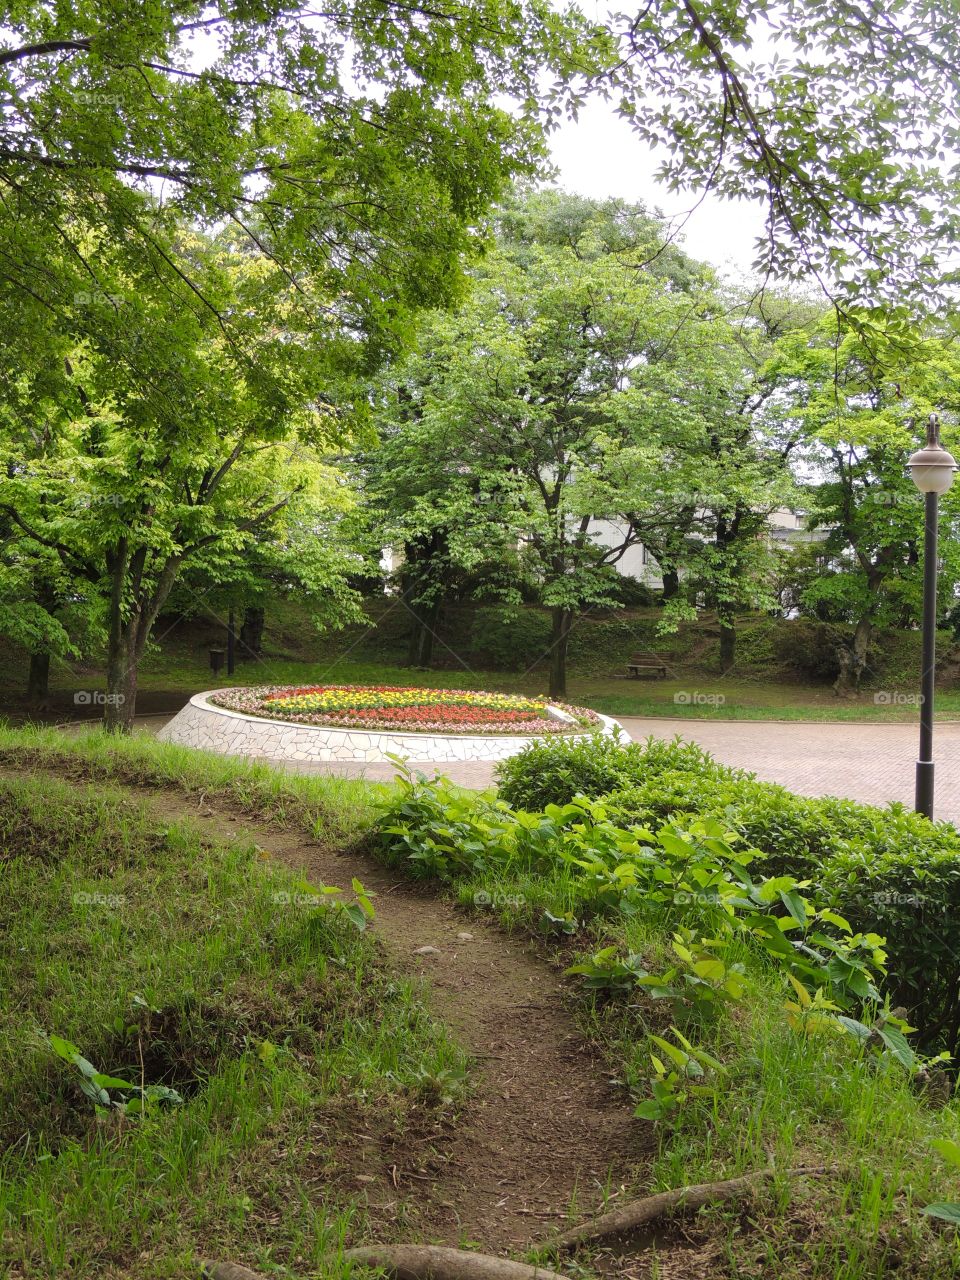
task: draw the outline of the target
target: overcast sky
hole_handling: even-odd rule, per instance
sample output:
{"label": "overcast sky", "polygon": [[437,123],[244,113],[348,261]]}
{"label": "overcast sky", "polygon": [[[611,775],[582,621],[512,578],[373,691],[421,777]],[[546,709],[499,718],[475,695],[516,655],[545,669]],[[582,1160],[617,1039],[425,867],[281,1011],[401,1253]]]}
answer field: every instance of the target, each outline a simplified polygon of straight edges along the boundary
{"label": "overcast sky", "polygon": [[[578,121],[566,121],[551,138],[552,157],[559,171],[558,184],[567,190],[598,198],[617,196],[641,202],[670,216],[686,214],[696,202],[697,196],[672,193],[653,179],[658,160],[637,138],[627,122],[618,117],[612,104],[593,99],[583,110]],[[684,229],[681,243],[694,257],[706,260],[736,278],[749,277],[755,239],[763,232],[763,209],[754,203],[721,201],[708,196],[690,217]]]}

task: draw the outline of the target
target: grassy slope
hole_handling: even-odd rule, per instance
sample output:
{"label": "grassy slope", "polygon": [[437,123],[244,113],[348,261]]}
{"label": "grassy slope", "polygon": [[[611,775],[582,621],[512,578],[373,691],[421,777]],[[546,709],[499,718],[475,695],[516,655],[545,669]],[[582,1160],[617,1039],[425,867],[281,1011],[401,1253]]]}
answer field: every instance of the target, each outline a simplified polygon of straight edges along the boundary
{"label": "grassy slope", "polygon": [[[291,900],[303,887],[252,846],[209,846],[180,826],[158,827],[128,795],[25,777],[0,781],[0,991],[0,1272],[21,1277],[171,1277],[193,1274],[198,1256],[258,1256],[265,1265],[314,1272],[325,1254],[362,1228],[362,1210],[356,1200],[357,1134],[400,1130],[418,1108],[431,1106],[431,1080],[460,1061],[460,1053],[423,1011],[411,986],[382,971],[372,942],[341,917]],[[273,784],[256,768],[234,778],[237,801],[268,806],[339,840],[366,820],[350,788],[316,778],[307,789],[291,778]],[[53,1056],[42,1035],[52,1032],[71,1039],[100,1070],[131,1080],[172,1085],[185,1096],[184,1104],[124,1122],[117,1112],[96,1117],[73,1068]],[[135,742],[108,751],[85,741],[72,748],[105,774],[169,777],[180,771],[175,753]],[[198,790],[231,787],[228,769],[197,755],[186,772]]]}
{"label": "grassy slope", "polygon": [[[918,708],[908,703],[876,703],[867,692],[858,701],[838,701],[827,688],[788,683],[702,675],[653,681],[572,672],[568,684],[568,700],[610,715],[694,719],[917,722]],[[146,664],[141,677],[138,709],[147,714],[161,710],[172,713],[194,693],[204,689],[250,684],[382,683],[406,686],[460,688],[539,694],[547,692],[546,678],[536,672],[527,675],[490,671],[458,670],[418,671],[381,662],[348,658],[321,662],[294,661],[276,658],[239,664],[233,677],[214,676],[199,658],[159,656]],[[53,705],[62,720],[76,715],[95,716],[97,710],[72,704],[75,691],[104,689],[102,673],[61,671],[52,679]],[[941,720],[960,718],[960,690],[938,693],[936,714]]]}
{"label": "grassy slope", "polygon": [[[715,1099],[685,1104],[675,1120],[662,1126],[659,1157],[652,1170],[656,1186],[666,1188],[764,1168],[772,1157],[778,1168],[823,1164],[826,1176],[756,1197],[746,1230],[738,1212],[713,1210],[698,1237],[719,1269],[702,1273],[754,1280],[884,1280],[888,1277],[944,1277],[960,1273],[960,1243],[953,1232],[921,1214],[926,1203],[960,1198],[960,1182],[931,1147],[934,1138],[960,1139],[960,1100],[943,1107],[922,1097],[899,1066],[860,1053],[852,1040],[822,1034],[801,1038],[786,1025],[784,981],[750,953],[726,954],[747,964],[751,987],[746,998],[706,1024],[639,995],[634,987],[624,999],[582,993],[584,1028],[602,1045],[617,1077],[640,1098],[649,1097],[649,1030],[666,1035],[672,1020],[696,1045],[709,1049],[728,1069]],[[454,873],[450,886],[464,905],[492,901],[506,927],[538,933],[544,910],[584,918],[585,908],[569,866],[558,866],[550,877],[498,870],[494,856],[480,874]],[[568,961],[613,944],[620,954],[638,953],[651,973],[670,968],[670,936],[678,921],[643,915],[590,920],[563,946]]]}
{"label": "grassy slope", "polygon": [[[879,1280],[883,1277],[940,1277],[960,1273],[960,1256],[951,1232],[925,1219],[919,1211],[927,1201],[960,1198],[960,1188],[930,1148],[933,1137],[960,1137],[960,1117],[956,1102],[941,1110],[916,1094],[899,1070],[857,1057],[848,1041],[815,1036],[802,1041],[786,1026],[781,987],[757,970],[750,998],[702,1032],[729,1069],[729,1082],[710,1106],[685,1108],[675,1126],[662,1131],[655,1185],[670,1186],[763,1166],[772,1152],[779,1164],[823,1162],[828,1175],[789,1192],[785,1185],[755,1198],[747,1221],[731,1210],[714,1210],[691,1229],[722,1275],[751,1280]],[[216,790],[253,806],[265,802],[276,819],[330,835],[334,829],[327,780],[271,774],[269,768],[174,751],[143,740],[105,744],[101,738],[65,739],[53,733],[23,735],[8,731],[0,736],[0,750],[8,763],[20,745],[35,751],[42,742],[48,760],[69,771],[71,761],[106,776],[164,778],[188,791]],[[614,1074],[641,1094],[648,1072],[646,1029],[663,1029],[669,1019],[665,1009],[583,999],[583,1024],[604,1044]],[[560,868],[553,877],[532,879],[486,871],[482,877],[460,879],[451,888],[468,907],[479,892],[499,900],[504,927],[532,930],[546,905],[556,914],[579,906],[570,876]],[[604,922],[559,951],[559,961],[607,941],[654,957],[665,952],[668,939],[661,928],[636,920]],[[357,825],[370,820],[362,784],[351,784],[340,794],[354,805]],[[245,1195],[238,1177],[234,1195]]]}
{"label": "grassy slope", "polygon": [[[655,642],[677,672],[668,680],[627,680],[622,655],[631,649],[629,640],[615,640],[601,629],[592,645],[587,623],[583,655],[570,663],[569,699],[610,714],[688,718],[915,721],[918,708],[896,698],[913,691],[912,673],[917,664],[908,653],[893,663],[901,679],[873,681],[889,701],[877,704],[873,687],[852,703],[837,701],[828,684],[806,684],[765,667],[763,645],[750,655],[751,626],[761,634],[769,619],[744,624],[744,666],[728,677],[721,676],[710,666],[714,643],[696,630]],[[270,609],[264,659],[239,663],[234,678],[215,677],[208,668],[207,639],[222,643],[222,625],[216,620],[171,627],[165,619],[158,627],[155,646],[142,664],[139,707],[145,712],[173,710],[197,690],[231,684],[258,683],[375,682],[545,693],[548,679],[542,665],[524,673],[485,669],[458,661],[454,652],[441,647],[438,655],[451,669],[421,672],[396,664],[396,643],[372,653],[372,642],[353,635],[319,638],[291,602],[278,602]],[[95,715],[95,709],[72,704],[75,691],[103,689],[103,669],[97,663],[55,664],[51,675],[52,705],[56,716]],[[26,659],[9,650],[0,660],[0,686],[10,707],[21,707]],[[938,693],[937,714],[943,719],[960,717],[960,689]],[[906,633],[899,640],[914,642],[917,636]]]}

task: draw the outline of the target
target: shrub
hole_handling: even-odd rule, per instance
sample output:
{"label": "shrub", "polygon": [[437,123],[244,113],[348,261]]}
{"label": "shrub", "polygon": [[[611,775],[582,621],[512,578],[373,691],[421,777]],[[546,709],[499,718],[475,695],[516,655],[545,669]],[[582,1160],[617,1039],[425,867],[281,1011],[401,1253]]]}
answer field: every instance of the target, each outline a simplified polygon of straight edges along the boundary
{"label": "shrub", "polygon": [[473,617],[469,645],[471,657],[479,663],[495,670],[526,671],[548,652],[550,641],[550,620],[546,612],[538,609],[520,609],[509,612],[485,605],[477,609]]}
{"label": "shrub", "polygon": [[857,929],[872,929],[885,937],[890,955],[890,989],[896,1002],[904,1005],[922,1029],[926,1045],[946,1043],[952,1048],[960,1039],[960,835],[950,823],[933,823],[898,804],[885,809],[834,797],[812,798],[798,796],[777,785],[742,777],[719,779],[673,770],[605,798],[613,821],[656,828],[675,819],[699,815],[718,815],[750,846],[766,854],[764,872],[770,875],[786,874],[813,882],[818,897],[828,902]]}
{"label": "shrub", "polygon": [[501,797],[514,807],[532,811],[541,810],[550,804],[567,804],[579,794],[594,798],[613,792],[619,792],[666,773],[682,771],[687,777],[718,782],[740,778],[748,779],[751,775],[721,765],[697,745],[677,738],[668,743],[651,737],[641,743],[628,743],[599,733],[588,738],[549,740],[534,744],[498,765],[497,778]]}

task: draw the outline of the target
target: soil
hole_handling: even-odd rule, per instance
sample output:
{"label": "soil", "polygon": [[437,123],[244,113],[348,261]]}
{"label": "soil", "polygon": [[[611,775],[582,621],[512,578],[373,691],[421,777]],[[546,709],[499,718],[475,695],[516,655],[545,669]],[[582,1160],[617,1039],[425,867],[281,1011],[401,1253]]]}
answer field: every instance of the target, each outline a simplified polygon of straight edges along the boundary
{"label": "soil", "polygon": [[[634,1118],[627,1096],[608,1081],[609,1067],[579,1031],[558,974],[531,944],[403,879],[357,848],[337,852],[300,834],[258,824],[220,800],[190,799],[168,790],[135,789],[162,821],[189,819],[210,839],[251,840],[277,860],[304,873],[314,883],[348,885],[354,875],[376,896],[374,931],[393,965],[423,979],[423,1001],[475,1059],[471,1091],[454,1125],[425,1118],[424,1132],[380,1135],[363,1150],[361,1163],[343,1170],[337,1181],[347,1180],[367,1195],[373,1224],[392,1236],[405,1233],[397,1218],[397,1203],[417,1206],[416,1233],[428,1242],[456,1245],[475,1241],[487,1252],[523,1250],[571,1220],[578,1220],[643,1184],[653,1147],[652,1125]],[[4,773],[28,771],[6,765]]]}

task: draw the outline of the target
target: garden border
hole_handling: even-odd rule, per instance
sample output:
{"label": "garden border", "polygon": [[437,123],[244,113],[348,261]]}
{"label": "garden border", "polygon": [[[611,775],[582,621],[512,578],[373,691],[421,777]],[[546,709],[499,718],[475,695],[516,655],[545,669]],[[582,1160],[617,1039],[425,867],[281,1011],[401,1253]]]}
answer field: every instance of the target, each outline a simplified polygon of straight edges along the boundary
{"label": "garden border", "polygon": [[[404,731],[374,731],[305,724],[237,712],[208,701],[218,690],[209,690],[193,695],[185,707],[158,732],[159,740],[229,755],[302,762],[385,762],[391,754],[419,763],[450,763],[470,761],[493,761],[511,757],[534,743],[542,742],[547,735],[520,736],[419,733]],[[599,731],[610,736],[621,728],[617,720],[599,714]],[[589,733],[563,735],[574,740],[589,737]]]}

